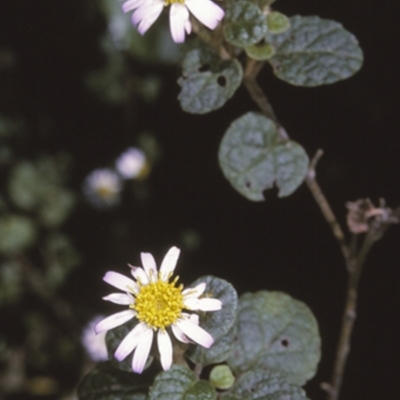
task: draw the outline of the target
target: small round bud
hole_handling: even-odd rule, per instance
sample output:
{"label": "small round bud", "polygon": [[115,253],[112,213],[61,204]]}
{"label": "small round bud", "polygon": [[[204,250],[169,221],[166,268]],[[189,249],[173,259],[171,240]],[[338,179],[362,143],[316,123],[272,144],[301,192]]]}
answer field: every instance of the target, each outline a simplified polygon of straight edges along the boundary
{"label": "small round bud", "polygon": [[269,44],[267,43],[262,43],[260,44],[256,44],[245,48],[246,54],[253,59],[259,61],[268,60],[268,59],[272,58],[275,53],[275,48]]}
{"label": "small round bud", "polygon": [[279,12],[275,11],[273,11],[267,15],[267,21],[268,31],[273,34],[278,34],[282,33],[286,31],[290,28],[290,22],[289,18],[285,15]]}
{"label": "small round bud", "polygon": [[210,382],[216,389],[226,390],[232,387],[235,381],[235,378],[230,368],[226,365],[217,365],[211,370],[210,377]]}

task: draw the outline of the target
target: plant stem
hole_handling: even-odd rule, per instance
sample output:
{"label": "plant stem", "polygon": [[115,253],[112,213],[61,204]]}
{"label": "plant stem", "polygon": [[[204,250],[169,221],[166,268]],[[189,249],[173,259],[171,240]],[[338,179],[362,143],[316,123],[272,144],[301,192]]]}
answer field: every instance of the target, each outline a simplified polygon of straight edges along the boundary
{"label": "plant stem", "polygon": [[[331,382],[321,384],[322,388],[328,393],[327,400],[338,400],[350,348],[351,338],[356,318],[358,291],[358,285],[363,265],[372,246],[383,234],[390,224],[400,220],[400,207],[393,214],[394,220],[374,219],[369,228],[361,248],[357,250],[357,237],[353,234],[352,242],[348,243],[340,225],[316,179],[316,165],[324,152],[319,149],[310,163],[305,181],[313,197],[330,227],[334,236],[338,242],[348,271],[348,280],[346,300],[342,321],[339,341],[336,354]],[[248,58],[244,75],[243,82],[251,97],[265,115],[274,121],[283,140],[288,140],[289,136],[280,123],[273,109],[261,87],[257,83],[256,79],[264,64]]]}

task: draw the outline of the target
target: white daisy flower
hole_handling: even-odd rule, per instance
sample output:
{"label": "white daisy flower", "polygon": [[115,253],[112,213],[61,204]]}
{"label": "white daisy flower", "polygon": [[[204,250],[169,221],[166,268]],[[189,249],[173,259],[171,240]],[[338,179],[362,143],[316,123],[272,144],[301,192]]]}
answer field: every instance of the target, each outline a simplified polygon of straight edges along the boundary
{"label": "white daisy flower", "polygon": [[113,206],[119,203],[122,186],[120,176],[112,170],[106,168],[104,169],[96,169],[87,176],[83,184],[83,191],[88,201],[98,208]]}
{"label": "white daisy flower", "polygon": [[155,334],[163,370],[168,370],[172,365],[173,348],[170,333],[174,335],[177,340],[186,343],[194,342],[208,349],[214,341],[211,335],[199,326],[199,317],[192,311],[216,311],[221,309],[222,304],[221,300],[202,296],[206,288],[206,284],[202,283],[193,288],[183,289],[183,285],[177,286],[178,276],[171,280],[180,252],[178,248],[172,247],[165,256],[158,271],[153,256],[149,253],[141,253],[143,268],[130,266],[134,280],[116,272],[110,271],[105,274],[104,281],[125,293],[112,293],[102,299],[118,304],[128,306],[128,309],[112,315],[99,322],[94,329],[97,334],[117,327],[134,318],[138,319],[138,324],[129,332],[116,349],[114,356],[119,361],[123,361],[133,350],[132,370],[137,373],[141,373],[145,367]]}
{"label": "white daisy flower", "polygon": [[124,179],[128,179],[139,178],[145,176],[148,168],[147,164],[146,157],[143,151],[137,148],[128,148],[125,152],[120,155],[116,161],[116,166],[117,170]]}
{"label": "white daisy flower", "polygon": [[169,15],[170,19],[170,29],[173,40],[177,43],[182,43],[185,39],[185,33],[191,33],[191,23],[189,17],[189,12],[193,14],[200,22],[210,29],[215,29],[224,16],[224,10],[210,0],[125,0],[122,8],[125,13],[134,10],[132,17],[132,22],[137,28],[142,35],[147,31],[160,15],[164,7],[171,6]]}

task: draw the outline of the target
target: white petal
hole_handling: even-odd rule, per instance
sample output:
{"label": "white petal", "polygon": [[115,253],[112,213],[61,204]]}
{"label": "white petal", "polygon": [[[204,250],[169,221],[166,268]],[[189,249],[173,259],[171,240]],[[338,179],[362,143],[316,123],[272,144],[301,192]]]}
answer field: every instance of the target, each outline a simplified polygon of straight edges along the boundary
{"label": "white petal", "polygon": [[196,311],[194,310],[209,311],[217,311],[221,309],[222,307],[222,303],[220,300],[212,298],[203,298],[201,299],[191,298],[189,299],[184,299],[184,305],[186,309]]}
{"label": "white petal", "polygon": [[113,271],[109,271],[104,275],[103,279],[105,282],[125,292],[131,291],[135,293],[138,291],[138,287],[136,283],[131,279],[119,273]]}
{"label": "white petal", "polygon": [[206,286],[206,283],[204,282],[193,288],[188,288],[182,291],[182,295],[183,295],[185,299],[193,298],[197,298],[203,294],[205,290]]}
{"label": "white petal", "polygon": [[216,4],[209,0],[185,0],[185,3],[190,11],[199,21],[210,29],[215,29],[218,24],[224,16],[224,11]]}
{"label": "white petal", "polygon": [[141,283],[145,285],[147,285],[149,282],[149,278],[143,269],[139,267],[136,267],[130,266],[131,268],[131,273],[134,278]]}
{"label": "white petal", "polygon": [[222,301],[218,299],[212,298],[203,298],[198,300],[199,304],[198,309],[202,311],[217,311],[221,309],[222,307]]}
{"label": "white petal", "polygon": [[107,331],[123,324],[133,318],[136,314],[136,312],[132,310],[126,310],[112,315],[102,320],[96,325],[94,329],[96,333],[101,333],[99,332]]}
{"label": "white petal", "polygon": [[137,324],[121,342],[114,353],[114,357],[119,361],[123,361],[137,346],[141,339],[141,335],[144,331],[148,329],[146,325],[142,323]]}
{"label": "white petal", "polygon": [[171,367],[172,361],[172,356],[173,352],[172,343],[170,337],[166,331],[160,329],[158,332],[157,339],[160,356],[161,363],[163,370],[167,370]]}
{"label": "white petal", "polygon": [[139,7],[142,4],[147,0],[128,0],[122,5],[122,9],[125,13]]}
{"label": "white petal", "polygon": [[142,333],[140,337],[140,341],[136,348],[133,358],[132,363],[132,370],[137,373],[141,373],[145,366],[150,350],[153,338],[153,329],[146,327],[147,329]]}
{"label": "white petal", "polygon": [[183,319],[188,320],[197,325],[199,325],[199,316],[196,314],[191,314],[182,312],[181,316],[182,318]]}
{"label": "white petal", "polygon": [[151,281],[155,280],[157,277],[157,269],[155,260],[151,253],[141,253],[141,259],[144,270]]}
{"label": "white petal", "polygon": [[190,339],[204,347],[209,348],[213,344],[214,340],[210,334],[200,327],[190,321],[186,320],[181,320],[176,323],[177,327],[181,329],[184,334]]}
{"label": "white petal", "polygon": [[164,5],[162,0],[154,0],[150,2],[142,4],[132,15],[131,19],[133,24],[136,26],[140,34],[144,34],[156,20],[162,12]]}
{"label": "white petal", "polygon": [[184,343],[192,343],[184,334],[180,328],[174,324],[170,326],[172,327],[171,328],[173,333],[177,340]]}
{"label": "white petal", "polygon": [[185,5],[178,3],[173,3],[170,8],[170,15],[169,13],[170,21],[170,29],[173,40],[177,43],[182,43],[185,39],[185,29],[190,23],[189,16],[189,12]]}
{"label": "white petal", "polygon": [[[168,279],[175,269],[176,265],[178,259],[180,254],[180,250],[176,247],[171,247],[165,256],[162,262],[160,269],[160,276],[161,280],[165,281],[168,280]],[[177,3],[173,3],[171,7],[171,10],[174,5],[180,5]]]}
{"label": "white petal", "polygon": [[129,305],[134,303],[134,298],[130,294],[118,293],[113,293],[109,295],[104,297],[103,296],[103,300],[112,302],[113,303],[121,305]]}

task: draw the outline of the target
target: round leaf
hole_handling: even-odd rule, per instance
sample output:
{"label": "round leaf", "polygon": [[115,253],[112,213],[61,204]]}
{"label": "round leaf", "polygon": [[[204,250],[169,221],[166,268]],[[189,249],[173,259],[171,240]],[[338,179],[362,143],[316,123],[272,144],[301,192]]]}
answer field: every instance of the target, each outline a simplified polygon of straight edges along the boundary
{"label": "round leaf", "polygon": [[234,371],[242,372],[251,368],[272,369],[286,374],[288,382],[301,385],[314,376],[320,357],[320,338],[317,323],[312,313],[304,303],[293,299],[284,293],[262,291],[255,293],[247,293],[240,298],[237,320],[238,333],[236,343],[228,362]]}
{"label": "round leaf", "polygon": [[255,60],[261,61],[270,59],[275,54],[275,50],[270,44],[266,43],[259,43],[261,44],[256,44],[245,48],[245,51],[248,56]]}
{"label": "round leaf", "polygon": [[294,141],[282,141],[279,137],[275,124],[272,120],[260,114],[249,112],[233,122],[225,134],[221,143],[219,151],[219,162],[225,176],[235,189],[251,201],[264,201],[263,191],[271,188],[276,184],[279,189],[278,197],[287,196],[294,192],[303,181],[307,171],[309,160],[307,155],[302,147]]}
{"label": "round leaf", "polygon": [[183,63],[183,76],[179,78],[178,83],[182,89],[178,96],[182,109],[188,113],[203,114],[215,110],[223,106],[233,95],[241,83],[243,73],[241,65],[236,59],[232,60],[222,60],[214,53],[207,49],[198,48],[190,51],[186,54]]}
{"label": "round leaf", "polygon": [[[289,383],[278,373],[256,369],[248,372],[239,377],[231,392],[233,394],[244,400],[250,400],[254,399],[261,400],[307,400],[304,390],[299,387]],[[230,396],[223,396],[222,399],[227,400],[231,398]]]}
{"label": "round leaf", "polygon": [[363,61],[363,54],[356,38],[339,23],[331,20],[320,19],[319,17],[307,17],[295,16],[290,18],[291,28],[279,35],[267,33],[264,38],[276,49],[276,54],[269,60],[277,77],[291,84],[301,86],[315,86],[333,83],[347,78],[353,75],[361,68]]}
{"label": "round leaf", "polygon": [[204,366],[223,362],[227,360],[230,355],[234,345],[234,341],[236,337],[236,326],[234,325],[229,332],[220,337],[214,341],[213,345],[208,349],[198,345],[192,348],[194,349],[189,354],[189,358],[195,363]]}
{"label": "round leaf", "polygon": [[266,18],[258,6],[247,1],[236,1],[229,6],[226,12],[224,20],[223,30],[226,40],[235,46],[244,47],[254,44],[261,40],[267,31],[267,27]]}
{"label": "round leaf", "polygon": [[271,12],[267,15],[267,20],[268,32],[271,33],[277,34],[282,33],[286,31],[290,28],[290,22],[289,18],[285,15],[279,12],[275,11]]}
{"label": "round leaf", "polygon": [[216,392],[208,382],[198,381],[194,373],[186,367],[181,365],[174,365],[167,371],[161,372],[155,379],[149,393],[149,400],[212,400],[216,399]]}
{"label": "round leaf", "polygon": [[195,347],[189,356],[192,361],[203,366],[224,361],[229,357],[235,334],[234,322],[235,322],[238,299],[236,291],[232,285],[223,279],[211,276],[206,276],[198,279],[191,285],[193,287],[203,282],[207,284],[205,295],[214,298],[220,299],[222,303],[222,309],[218,311],[201,313],[200,316],[200,326],[208,332],[214,339],[213,345],[208,349],[198,346]]}
{"label": "round leaf", "polygon": [[147,396],[148,388],[151,382],[151,377],[145,374],[138,374],[122,372],[114,368],[107,363],[103,363],[95,367],[83,380],[79,386],[77,392],[79,400],[146,400]]}

